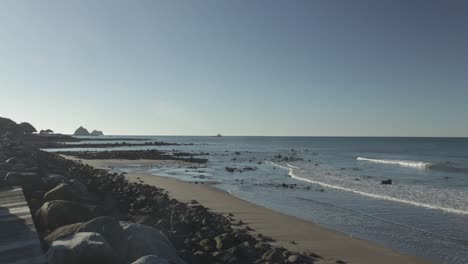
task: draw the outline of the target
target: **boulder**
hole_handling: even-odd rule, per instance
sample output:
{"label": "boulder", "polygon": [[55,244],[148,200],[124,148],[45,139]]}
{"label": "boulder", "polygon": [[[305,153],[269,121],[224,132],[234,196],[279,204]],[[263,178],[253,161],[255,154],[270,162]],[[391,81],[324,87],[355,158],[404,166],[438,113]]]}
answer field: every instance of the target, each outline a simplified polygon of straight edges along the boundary
{"label": "boulder", "polygon": [[214,238],[214,239],[216,243],[216,247],[219,251],[220,250],[226,249],[232,247],[234,243],[232,235],[228,233],[224,233]]}
{"label": "boulder", "polygon": [[82,183],[74,179],[71,180],[67,182],[67,183],[72,186],[74,190],[78,193],[83,196],[88,194],[88,190],[86,186]]}
{"label": "boulder", "polygon": [[204,239],[199,242],[199,245],[203,250],[208,252],[213,251],[214,248],[215,250],[215,243],[212,239],[206,238],[208,239]]}
{"label": "boulder", "polygon": [[43,178],[43,182],[49,187],[46,189],[51,189],[57,186],[58,184],[63,183],[67,181],[67,179],[65,176],[58,174],[49,174],[47,177]]}
{"label": "boulder", "polygon": [[122,227],[123,227],[125,239],[128,241],[127,262],[133,262],[143,256],[150,255],[155,255],[178,264],[184,263],[177,255],[176,250],[164,234],[151,227],[139,224],[133,224],[121,223]]}
{"label": "boulder", "polygon": [[30,186],[35,185],[40,186],[42,182],[38,174],[34,173],[28,173],[14,172],[10,172],[8,173],[7,173],[4,180],[7,185],[12,186],[23,186],[27,185]]}
{"label": "boulder", "polygon": [[99,234],[82,232],[84,233],[78,233],[59,240],[54,241],[46,254],[47,260],[49,264],[109,264],[120,263],[114,252],[106,240]]}
{"label": "boulder", "polygon": [[287,260],[288,260],[288,263],[307,263],[313,263],[314,261],[314,259],[309,257],[303,256],[305,255],[293,254],[295,255],[290,255]]}
{"label": "boulder", "polygon": [[44,195],[44,201],[63,200],[76,201],[80,201],[82,195],[80,191],[73,186],[67,183],[61,183],[56,186],[56,187],[49,191]]}
{"label": "boulder", "polygon": [[13,157],[8,159],[4,162],[6,163],[11,164],[17,164],[19,161],[19,159],[15,157]]}
{"label": "boulder", "polygon": [[166,259],[161,258],[155,255],[149,255],[142,257],[137,260],[131,264],[170,264],[170,262]]}
{"label": "boulder", "polygon": [[91,220],[83,224],[78,228],[76,232],[93,232],[98,233],[103,236],[114,250],[121,258],[125,258],[127,251],[128,245],[123,229],[120,225],[118,221],[111,217],[107,216],[103,216]]}
{"label": "boulder", "polygon": [[48,247],[50,247],[54,241],[70,236],[76,233],[76,231],[84,224],[81,222],[77,223],[63,226],[56,229],[49,234],[44,238],[44,241]]}
{"label": "boulder", "polygon": [[264,253],[262,257],[263,260],[266,261],[273,263],[284,263],[284,259],[283,252],[286,250],[279,248],[274,248]]}
{"label": "boulder", "polygon": [[39,223],[44,229],[53,230],[59,227],[66,225],[80,222],[84,222],[90,220],[94,217],[94,213],[95,207],[89,205],[71,201],[57,200],[44,203],[41,207],[36,213],[36,218],[38,219]]}

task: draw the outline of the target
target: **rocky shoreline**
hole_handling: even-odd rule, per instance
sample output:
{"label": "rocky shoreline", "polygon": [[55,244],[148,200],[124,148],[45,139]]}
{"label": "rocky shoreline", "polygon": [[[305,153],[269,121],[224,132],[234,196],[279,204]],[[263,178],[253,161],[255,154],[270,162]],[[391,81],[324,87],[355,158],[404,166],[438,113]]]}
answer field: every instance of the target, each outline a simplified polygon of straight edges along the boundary
{"label": "rocky shoreline", "polygon": [[179,152],[171,151],[149,150],[144,150],[140,151],[76,151],[56,152],[54,153],[58,154],[76,157],[82,159],[114,159],[137,160],[143,159],[152,160],[175,160],[193,163],[206,163],[208,160],[204,158],[196,158],[193,156],[208,155],[208,153],[197,153]]}
{"label": "rocky shoreline", "polygon": [[165,142],[159,141],[139,143],[130,143],[123,141],[125,142],[119,143],[106,143],[84,144],[68,144],[62,143],[50,142],[41,146],[43,148],[52,148],[56,149],[61,148],[109,148],[122,147],[133,146],[131,147],[140,146],[175,146],[190,145],[194,145],[192,144],[184,144]]}
{"label": "rocky shoreline", "polygon": [[[195,201],[183,203],[171,198],[165,190],[153,186],[128,182],[122,174],[113,174],[62,157],[56,154],[44,152],[24,142],[5,139],[1,141],[0,160],[5,161],[0,164],[0,180],[4,186],[20,185],[23,189],[50,264],[67,263],[242,263],[312,263],[319,259],[318,255],[292,252],[269,244],[273,239],[260,235],[253,235],[250,228],[242,223],[234,223],[230,217],[212,212],[207,208]],[[125,158],[167,158],[166,154],[156,151],[150,154],[145,151],[138,154],[136,152],[93,154],[92,159]],[[203,159],[181,156],[172,156],[190,162],[202,162]]]}

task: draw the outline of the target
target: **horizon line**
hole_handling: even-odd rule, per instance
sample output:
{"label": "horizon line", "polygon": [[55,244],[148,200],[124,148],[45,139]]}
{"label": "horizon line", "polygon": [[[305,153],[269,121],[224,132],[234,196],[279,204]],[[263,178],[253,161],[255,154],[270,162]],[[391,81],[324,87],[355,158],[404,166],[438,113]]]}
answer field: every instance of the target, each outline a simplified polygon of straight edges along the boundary
{"label": "horizon line", "polygon": [[[320,137],[327,138],[325,137],[334,138],[340,138],[338,137],[347,138],[453,138],[468,139],[468,136],[377,136],[365,135],[361,136],[339,135],[326,135],[328,136],[322,135],[222,135],[222,137]],[[139,137],[150,137],[163,136],[186,137],[218,137],[215,135],[172,135],[168,134],[160,135],[151,135],[135,134],[131,135],[117,134],[106,134],[102,136],[78,136],[81,137],[103,137],[110,136],[117,137],[115,136],[126,137],[136,136]],[[64,135],[75,136],[72,134],[62,134]]]}

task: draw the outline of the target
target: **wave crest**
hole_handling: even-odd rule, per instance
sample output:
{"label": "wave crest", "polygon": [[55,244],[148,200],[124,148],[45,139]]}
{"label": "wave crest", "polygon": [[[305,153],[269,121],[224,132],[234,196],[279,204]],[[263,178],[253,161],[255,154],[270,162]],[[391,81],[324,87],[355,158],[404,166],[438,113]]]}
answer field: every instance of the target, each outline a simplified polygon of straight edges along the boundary
{"label": "wave crest", "polygon": [[289,171],[288,175],[292,178],[298,180],[315,184],[333,189],[355,193],[364,196],[377,199],[384,200],[392,201],[430,209],[441,210],[446,212],[464,215],[468,215],[468,210],[443,206],[420,201],[411,200],[407,198],[400,197],[396,197],[379,193],[376,193],[369,190],[363,190],[356,188],[345,186],[339,184],[327,182],[322,181],[308,178],[300,177],[294,173],[294,168],[289,166],[285,166],[272,162],[267,162],[270,164],[275,166]]}
{"label": "wave crest", "polygon": [[420,161],[399,160],[376,159],[366,158],[362,157],[357,157],[357,160],[366,161],[370,162],[386,164],[402,166],[403,167],[409,167],[423,169],[427,169],[432,167],[432,165],[433,164]]}

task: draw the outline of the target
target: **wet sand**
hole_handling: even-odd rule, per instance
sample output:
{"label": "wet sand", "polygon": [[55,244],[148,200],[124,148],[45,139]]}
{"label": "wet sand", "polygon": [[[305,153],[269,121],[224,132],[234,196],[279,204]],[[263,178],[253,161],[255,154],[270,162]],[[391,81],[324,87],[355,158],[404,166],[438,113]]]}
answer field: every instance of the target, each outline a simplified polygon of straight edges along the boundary
{"label": "wet sand", "polygon": [[[147,174],[126,174],[127,179],[136,182],[143,182],[167,190],[172,197],[181,201],[187,202],[191,200],[195,200],[214,211],[224,214],[233,214],[236,220],[241,220],[253,229],[255,233],[260,233],[276,240],[273,244],[282,246],[292,251],[312,252],[325,258],[320,263],[333,263],[337,260],[342,260],[348,263],[372,263],[391,264],[398,263],[402,264],[409,263],[430,263],[432,262],[416,257],[400,254],[390,249],[368,241],[357,239],[343,233],[331,230],[308,221],[280,213],[273,210],[256,205],[231,195],[208,184],[197,184],[166,177],[155,176]],[[101,169],[109,169],[114,166],[131,164],[160,165],[170,163],[177,164],[181,161],[141,160],[136,161],[122,160],[82,160],[82,162]]]}

